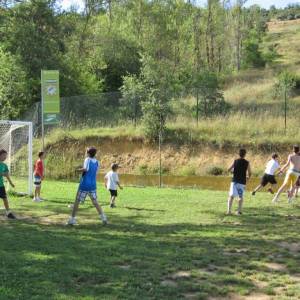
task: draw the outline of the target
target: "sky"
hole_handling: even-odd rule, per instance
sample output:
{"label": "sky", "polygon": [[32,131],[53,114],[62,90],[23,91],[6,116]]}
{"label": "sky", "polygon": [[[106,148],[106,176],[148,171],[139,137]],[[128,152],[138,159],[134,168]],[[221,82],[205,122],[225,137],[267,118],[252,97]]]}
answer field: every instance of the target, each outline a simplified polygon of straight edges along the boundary
{"label": "sky", "polygon": [[[268,8],[272,5],[274,5],[278,8],[281,8],[286,6],[291,3],[300,3],[300,1],[298,0],[248,0],[245,6],[250,6],[254,4],[257,4],[261,6],[261,7]],[[68,9],[70,6],[74,5],[79,8],[79,9],[83,7],[83,0],[62,0],[62,6],[64,9]],[[208,1],[204,0],[199,0],[197,1],[201,4],[204,4]]]}

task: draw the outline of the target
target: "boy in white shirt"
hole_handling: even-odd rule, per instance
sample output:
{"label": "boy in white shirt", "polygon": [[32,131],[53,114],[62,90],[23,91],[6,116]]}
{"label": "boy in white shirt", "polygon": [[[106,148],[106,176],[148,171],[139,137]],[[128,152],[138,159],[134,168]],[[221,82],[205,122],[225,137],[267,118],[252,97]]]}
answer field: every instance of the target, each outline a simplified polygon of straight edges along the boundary
{"label": "boy in white shirt", "polygon": [[277,183],[275,176],[276,171],[280,168],[280,165],[278,161],[278,154],[274,153],[273,152],[271,160],[269,160],[266,166],[265,172],[262,178],[261,177],[261,182],[255,189],[252,193],[253,197],[255,195],[257,191],[264,187],[269,183],[271,184],[271,186],[268,190],[271,194],[275,194],[272,188],[273,186],[274,188]]}
{"label": "boy in white shirt", "polygon": [[105,187],[110,191],[111,197],[110,202],[110,206],[111,208],[115,208],[116,206],[115,204],[116,198],[118,195],[117,190],[118,186],[120,189],[123,189],[120,185],[119,177],[117,171],[119,167],[117,164],[113,163],[111,166],[111,171],[108,172],[105,176]]}

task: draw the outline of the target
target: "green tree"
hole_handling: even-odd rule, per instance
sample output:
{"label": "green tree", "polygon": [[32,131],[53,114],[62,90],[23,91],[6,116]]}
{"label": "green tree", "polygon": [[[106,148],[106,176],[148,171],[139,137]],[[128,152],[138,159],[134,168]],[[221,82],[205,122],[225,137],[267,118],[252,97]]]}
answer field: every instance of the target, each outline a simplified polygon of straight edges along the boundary
{"label": "green tree", "polygon": [[293,74],[287,71],[282,71],[277,77],[277,81],[275,85],[275,89],[277,94],[277,96],[282,97],[284,101],[284,112],[285,132],[287,128],[287,110],[288,100],[292,93],[292,92],[296,85],[296,76]]}
{"label": "green tree", "polygon": [[25,74],[21,67],[18,64],[15,58],[9,53],[0,48],[0,109],[0,115],[2,119],[14,119],[16,118],[27,109],[29,103],[30,95],[28,88],[26,84],[26,79]]}

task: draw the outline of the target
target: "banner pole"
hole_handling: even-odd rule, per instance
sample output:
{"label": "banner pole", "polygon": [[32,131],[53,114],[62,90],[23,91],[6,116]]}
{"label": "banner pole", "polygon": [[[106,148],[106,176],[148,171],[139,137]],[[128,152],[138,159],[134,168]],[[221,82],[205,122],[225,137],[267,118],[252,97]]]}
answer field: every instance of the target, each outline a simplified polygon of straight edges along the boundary
{"label": "banner pole", "polygon": [[42,151],[46,150],[45,149],[44,132],[44,100],[43,83],[43,70],[41,70],[41,118],[42,128],[41,126],[42,134]]}

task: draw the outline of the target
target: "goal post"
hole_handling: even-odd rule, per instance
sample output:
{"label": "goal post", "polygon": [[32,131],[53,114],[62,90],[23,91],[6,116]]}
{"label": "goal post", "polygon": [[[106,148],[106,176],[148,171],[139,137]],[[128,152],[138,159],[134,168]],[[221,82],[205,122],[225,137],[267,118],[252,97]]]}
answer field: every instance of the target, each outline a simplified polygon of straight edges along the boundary
{"label": "goal post", "polygon": [[12,121],[0,120],[0,149],[5,149],[8,153],[6,162],[10,171],[11,176],[15,183],[16,187],[15,189],[16,193],[32,195],[33,181],[33,127],[32,122]]}

